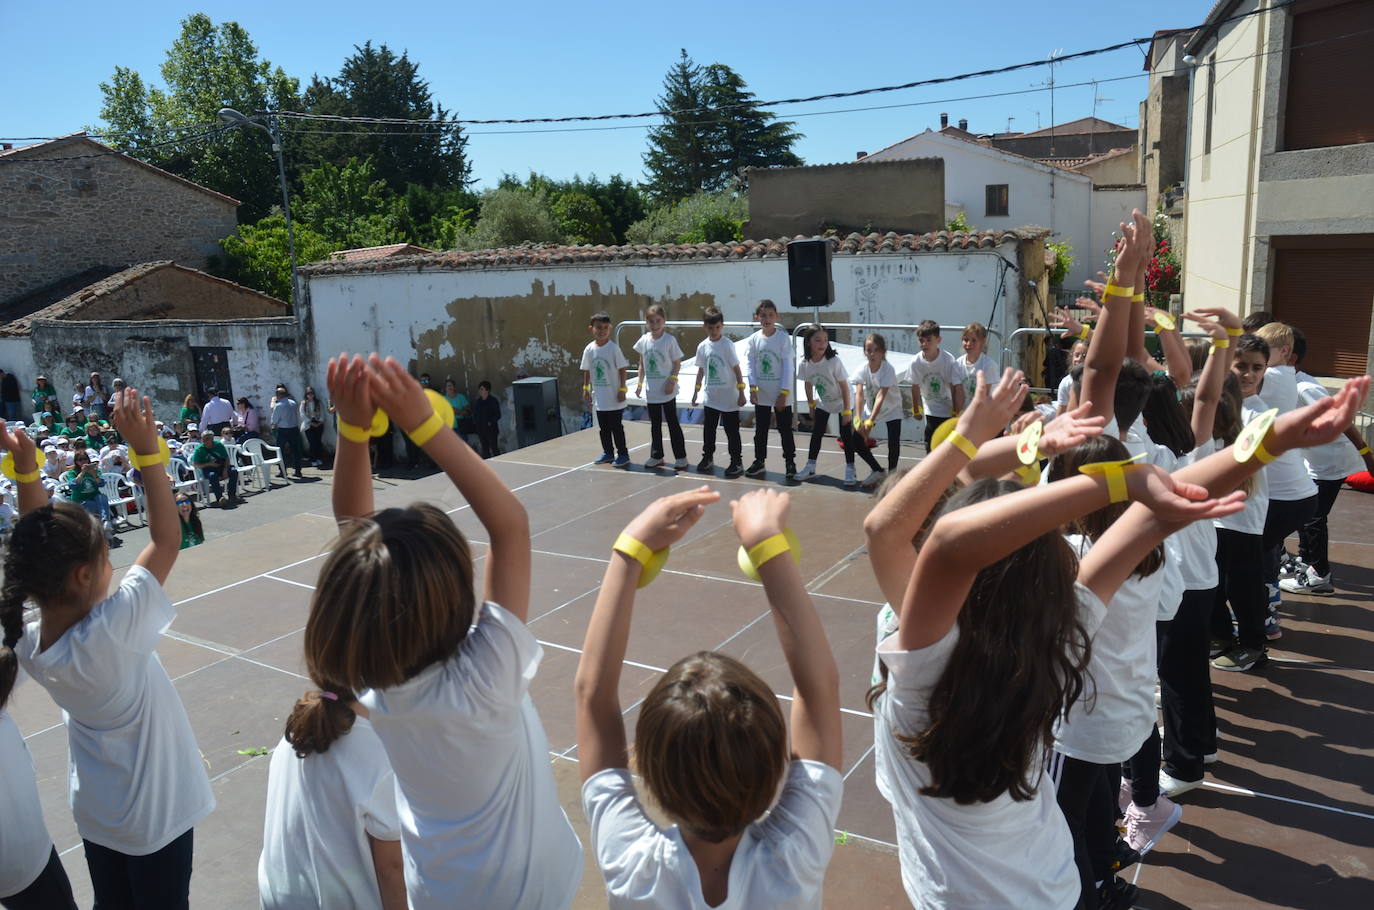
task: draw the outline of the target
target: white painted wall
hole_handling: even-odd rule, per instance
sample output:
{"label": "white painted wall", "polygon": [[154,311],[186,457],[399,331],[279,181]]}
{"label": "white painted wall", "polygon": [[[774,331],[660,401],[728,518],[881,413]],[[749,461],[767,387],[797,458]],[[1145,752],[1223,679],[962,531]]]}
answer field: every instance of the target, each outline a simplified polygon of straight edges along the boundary
{"label": "white painted wall", "polygon": [[[1112,246],[1114,233],[1118,231],[1121,223],[1130,221],[1133,207],[1149,214],[1145,187],[1141,186],[1136,188],[1122,189],[1095,189],[1092,193],[1092,236],[1098,239],[1092,249],[1081,251],[1075,250],[1076,260],[1074,274],[1079,274],[1085,267],[1090,277],[1098,271],[1105,270],[1107,262],[1107,250]],[[1065,289],[1083,290],[1082,284],[1072,284],[1066,281]]]}

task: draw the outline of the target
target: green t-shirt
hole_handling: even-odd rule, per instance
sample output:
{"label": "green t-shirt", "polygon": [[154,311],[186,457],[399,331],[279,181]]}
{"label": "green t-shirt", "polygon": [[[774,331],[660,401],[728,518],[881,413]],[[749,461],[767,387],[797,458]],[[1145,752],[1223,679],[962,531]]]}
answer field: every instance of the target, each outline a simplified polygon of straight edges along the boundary
{"label": "green t-shirt", "polygon": [[193,465],[199,465],[228,460],[228,452],[222,444],[217,441],[207,444],[202,442],[193,452],[191,461]]}
{"label": "green t-shirt", "polygon": [[194,408],[184,407],[180,410],[179,420],[183,422],[194,422],[198,421],[200,411]]}
{"label": "green t-shirt", "polygon": [[100,480],[96,477],[79,472],[74,467],[63,475],[62,480],[69,485],[71,501],[78,503],[83,503],[94,499],[100,495],[101,491]]}
{"label": "green t-shirt", "polygon": [[180,549],[185,549],[203,543],[204,541],[201,535],[196,534],[192,526],[184,521],[180,524],[181,530],[181,538]]}

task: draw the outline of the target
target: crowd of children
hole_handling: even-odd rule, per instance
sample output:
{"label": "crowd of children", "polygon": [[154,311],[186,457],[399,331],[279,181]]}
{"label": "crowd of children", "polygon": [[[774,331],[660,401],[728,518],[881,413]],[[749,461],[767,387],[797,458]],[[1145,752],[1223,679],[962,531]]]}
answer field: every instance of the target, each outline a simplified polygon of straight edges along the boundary
{"label": "crowd of children", "polygon": [[[1212,337],[1196,356],[1178,338],[1163,340],[1164,365],[1144,350],[1145,307],[1138,302],[1151,245],[1148,220],[1135,213],[1060,416],[1046,424],[1024,410],[1025,377],[984,361],[985,332],[971,325],[959,361],[939,350],[939,327],[921,326],[922,352],[909,372],[928,416],[957,418],[910,471],[885,470],[858,440],[889,416],[899,393],[881,336],[865,339],[865,366],[846,377],[821,326],[805,329],[799,367],[767,301],[744,366],[709,309],[693,402],[704,389],[708,432],[699,470],[712,470],[716,427],[725,424],[730,476],[762,474],[768,421],[777,418],[790,475],[809,477],[830,415],[838,412],[844,445],[886,480],[864,525],[872,571],[888,603],[878,616],[872,708],[877,787],[894,812],[903,887],[915,907],[1126,908],[1136,893],[1119,873],[1154,847],[1182,813],[1172,798],[1198,785],[1218,746],[1208,668],[1246,670],[1262,662],[1272,595],[1239,577],[1238,559],[1281,573],[1287,532],[1302,532],[1302,590],[1330,584],[1323,524],[1335,493],[1282,474],[1305,458],[1316,475],[1334,472],[1336,442],[1369,453],[1350,424],[1371,383],[1363,376],[1329,396],[1291,370],[1300,337],[1281,325],[1252,336],[1224,309],[1187,314]],[[335,357],[327,377],[340,428],[332,500],[339,533],[321,569],[302,643],[312,688],[296,702],[270,764],[259,890],[263,907],[568,908],[581,882],[583,849],[556,791],[543,725],[528,692],[543,653],[529,629],[531,526],[522,503],[434,410],[437,399],[393,359]],[[654,501],[613,540],[573,684],[582,806],[611,907],[818,907],[844,792],[839,669],[799,569],[787,493],[758,488],[729,503],[742,561],[761,582],[793,687],[786,718],[774,690],[743,662],[712,650],[684,655],[651,686],[628,733],[620,686],[638,588],[654,583],[674,547],[721,497],[707,486]],[[32,438],[0,429],[17,480],[20,509],[0,591],[0,708],[23,672],[63,707],[71,754],[71,800],[98,906],[187,907],[194,826],[215,804],[184,710],[153,649],[176,614],[163,588],[179,549],[175,511],[150,406],[126,389],[116,415],[148,483],[151,542],[112,596],[105,540],[88,511],[48,499]],[[6,825],[0,828],[0,903],[9,908],[76,906],[44,823],[20,732],[0,713]],[[374,510],[367,433],[379,408],[453,481],[488,537],[482,561],[446,513],[427,503]],[[599,313],[582,364],[607,463],[629,462],[622,423],[628,365]],[[653,310],[638,352],[643,382],[656,409],[653,460],[666,461],[662,423],[678,469],[687,460],[673,405],[683,353]],[[806,468],[795,472],[789,397],[795,369],[815,422]],[[755,462],[745,470],[738,417],[747,394],[756,411]],[[1163,740],[1155,729],[1154,681],[1162,686]],[[646,812],[643,792],[671,823],[664,827]]]}

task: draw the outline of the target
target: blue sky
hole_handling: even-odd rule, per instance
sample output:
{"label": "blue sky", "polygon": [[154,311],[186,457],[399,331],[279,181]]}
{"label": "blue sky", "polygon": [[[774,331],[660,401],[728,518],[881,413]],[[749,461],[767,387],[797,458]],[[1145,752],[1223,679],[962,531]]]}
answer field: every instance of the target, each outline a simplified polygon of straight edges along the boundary
{"label": "blue sky", "polygon": [[[809,2],[763,5],[544,2],[477,4],[415,0],[394,5],[337,0],[328,4],[251,0],[189,4],[147,0],[118,4],[74,0],[58,6],[28,0],[0,0],[0,44],[10,82],[0,96],[0,137],[57,136],[97,122],[101,100],[98,84],[123,64],[161,85],[159,68],[184,16],[200,10],[217,22],[235,19],[247,29],[264,57],[304,82],[314,73],[333,75],[354,46],[368,40],[410,53],[439,101],[462,117],[488,118],[651,111],[665,73],[684,46],[698,63],[723,62],[738,71],[760,98],[783,98],[901,83],[977,70],[1097,47],[1203,21],[1211,5],[1207,0],[1161,0],[1145,5],[1067,0],[1054,5],[999,1],[872,6]],[[937,124],[940,111],[968,120],[974,132],[1017,130],[1031,130],[1051,123],[1046,68],[931,87],[773,109],[805,134],[796,150],[809,164],[844,162]],[[492,185],[504,172],[641,177],[645,128],[511,134],[545,127],[471,127],[469,151],[480,185]],[[1054,116],[1060,122],[1091,114],[1096,93],[1098,116],[1135,127],[1145,89],[1141,52],[1128,49],[1055,67],[1059,86],[1102,79],[1098,86],[1063,87],[1054,92]],[[993,99],[971,96],[1025,91]],[[828,112],[893,105],[883,110]]]}

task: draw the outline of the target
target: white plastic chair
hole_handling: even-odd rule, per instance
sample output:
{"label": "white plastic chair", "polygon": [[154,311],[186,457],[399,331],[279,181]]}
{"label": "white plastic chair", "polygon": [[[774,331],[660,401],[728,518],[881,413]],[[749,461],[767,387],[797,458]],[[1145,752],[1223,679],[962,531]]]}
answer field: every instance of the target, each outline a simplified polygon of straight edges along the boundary
{"label": "white plastic chair", "polygon": [[[131,484],[121,475],[117,473],[102,473],[101,489],[108,501],[110,512],[110,516],[113,521],[128,521],[132,515],[139,512],[139,501]],[[123,516],[119,511],[123,506]]]}
{"label": "white plastic chair", "polygon": [[201,481],[197,474],[186,461],[175,456],[170,459],[172,471],[172,479],[174,494],[184,494],[199,497],[202,503],[206,501]]}
{"label": "white plastic chair", "polygon": [[240,483],[240,490],[249,484],[256,482],[256,465],[248,452],[244,452],[241,444],[233,443],[223,443],[228,454],[228,463],[239,471]]}
{"label": "white plastic chair", "polygon": [[287,478],[280,448],[269,445],[261,439],[247,439],[242,444],[242,449],[251,457],[254,469],[257,473],[264,489],[271,490],[270,475],[270,468],[274,465],[278,467],[281,472],[282,478]]}

